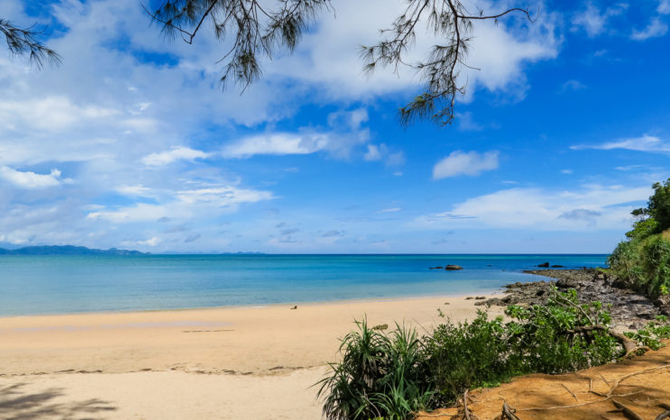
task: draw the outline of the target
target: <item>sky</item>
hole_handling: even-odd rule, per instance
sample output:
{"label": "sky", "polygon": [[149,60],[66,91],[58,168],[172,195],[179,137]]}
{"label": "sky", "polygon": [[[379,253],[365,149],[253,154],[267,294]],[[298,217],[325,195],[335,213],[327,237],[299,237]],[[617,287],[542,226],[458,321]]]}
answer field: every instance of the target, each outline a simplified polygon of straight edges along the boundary
{"label": "sky", "polygon": [[[0,247],[71,244],[104,249],[112,247],[159,253],[265,252],[270,253],[609,253],[632,224],[631,210],[645,205],[653,183],[670,178],[670,0],[529,2],[534,23],[519,16],[475,24],[470,52],[460,80],[467,86],[465,96],[457,98],[455,123],[443,128],[425,120],[402,128],[397,110],[421,92],[421,79],[409,69],[379,71],[370,77],[363,74],[359,46],[373,44],[402,10],[402,0],[333,0],[333,11],[320,15],[304,36],[293,54],[281,54],[263,62],[263,78],[242,92],[233,85],[222,91],[219,80],[227,44],[216,39],[211,27],[205,26],[190,46],[179,39],[167,41],[145,13],[139,0],[2,0],[0,16],[18,25],[46,28],[42,40],[63,57],[62,65],[40,69],[0,48]],[[465,2],[469,9],[496,12],[516,2]],[[412,55],[417,61],[432,41],[421,29]]]}

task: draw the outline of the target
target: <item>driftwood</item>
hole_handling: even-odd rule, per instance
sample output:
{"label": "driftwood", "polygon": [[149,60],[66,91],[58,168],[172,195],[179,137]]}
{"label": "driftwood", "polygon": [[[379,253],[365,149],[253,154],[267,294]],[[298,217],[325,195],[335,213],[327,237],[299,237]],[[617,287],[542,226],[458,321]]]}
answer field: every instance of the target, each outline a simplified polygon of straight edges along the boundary
{"label": "driftwood", "polygon": [[579,401],[577,397],[565,384],[561,383],[561,386],[567,390],[572,396],[575,400],[576,402],[580,402]]}
{"label": "driftwood", "polygon": [[622,334],[612,330],[606,326],[600,325],[587,325],[574,328],[574,329],[565,331],[566,334],[580,334],[592,331],[603,331],[615,339],[624,347],[625,353],[624,357],[627,357],[635,353],[639,350],[652,350],[647,346],[638,346],[636,342]]}
{"label": "driftwood", "polygon": [[512,411],[516,411],[511,408],[505,401],[502,408],[501,420],[507,419],[510,420],[522,420]]}
{"label": "driftwood", "polygon": [[641,416],[636,413],[631,409],[622,403],[616,400],[612,399],[611,401],[617,408],[621,410],[626,417],[631,420],[644,420]]}
{"label": "driftwood", "polygon": [[468,407],[468,390],[466,389],[463,396],[463,418],[466,420],[480,420],[477,416],[472,413]]}

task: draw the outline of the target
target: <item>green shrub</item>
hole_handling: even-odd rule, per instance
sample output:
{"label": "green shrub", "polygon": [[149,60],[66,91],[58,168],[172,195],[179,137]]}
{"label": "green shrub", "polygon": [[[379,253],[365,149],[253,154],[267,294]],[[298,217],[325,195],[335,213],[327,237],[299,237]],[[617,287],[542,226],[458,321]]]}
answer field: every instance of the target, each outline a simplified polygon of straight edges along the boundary
{"label": "green shrub", "polygon": [[517,369],[518,361],[509,351],[509,332],[505,328],[502,317],[489,320],[486,312],[479,311],[477,317],[470,323],[466,322],[454,324],[449,320],[437,327],[433,333],[425,338],[426,361],[429,378],[436,392],[436,400],[443,404],[453,403],[466,389],[487,386],[494,386],[522,372]]}
{"label": "green shrub", "polygon": [[670,240],[658,233],[641,240],[633,240],[620,243],[609,258],[608,263],[614,275],[628,287],[653,298],[666,294],[670,285]]}
{"label": "green shrub", "polygon": [[594,325],[608,326],[611,321],[609,313],[605,310],[600,302],[593,302],[587,305],[578,303],[576,291],[572,290],[566,293],[554,292],[545,306],[536,305],[531,308],[525,308],[517,306],[509,306],[506,312],[514,321],[510,322],[507,327],[510,331],[514,331],[510,338],[511,351],[523,359],[525,372],[536,372],[554,374],[572,371],[610,362],[623,354],[623,349],[616,339],[610,336],[607,330],[595,330],[589,331],[585,328]]}
{"label": "green shrub", "polygon": [[345,336],[340,347],[343,362],[331,365],[332,372],[320,382],[319,396],[325,396],[323,412],[326,417],[332,420],[384,418],[390,420],[405,420],[410,414],[426,407],[432,395],[426,377],[423,359],[423,345],[414,329],[396,324],[397,329],[388,335],[368,327],[366,319],[357,323],[358,330]]}
{"label": "green shrub", "polygon": [[670,338],[670,323],[667,316],[663,315],[658,315],[655,320],[648,323],[641,329],[639,331],[623,333],[628,337],[637,342],[654,350],[658,350],[662,345],[658,339],[665,339]]}
{"label": "green shrub", "polygon": [[[319,397],[324,396],[323,414],[330,420],[380,419],[387,420],[404,420],[410,418],[413,412],[452,403],[467,389],[480,387],[495,386],[518,375],[535,372],[554,374],[586,368],[613,361],[625,354],[624,346],[609,333],[610,315],[600,302],[579,305],[576,292],[561,293],[554,289],[546,305],[529,307],[509,306],[505,313],[512,319],[505,323],[501,316],[490,320],[486,312],[480,311],[472,322],[453,323],[448,319],[430,334],[419,339],[415,330],[396,324],[396,330],[388,334],[369,328],[365,319],[357,323],[358,330],[345,336],[340,347],[342,362],[331,365],[332,372],[320,382]],[[628,337],[653,349],[660,347],[659,338],[670,338],[670,324],[665,316]]]}

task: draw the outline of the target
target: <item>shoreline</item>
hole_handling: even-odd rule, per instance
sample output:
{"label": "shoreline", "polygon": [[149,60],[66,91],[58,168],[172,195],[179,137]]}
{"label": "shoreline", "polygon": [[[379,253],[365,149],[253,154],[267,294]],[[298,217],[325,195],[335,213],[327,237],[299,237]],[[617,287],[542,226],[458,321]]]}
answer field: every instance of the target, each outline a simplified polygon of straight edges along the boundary
{"label": "shoreline", "polygon": [[100,315],[135,314],[165,312],[179,312],[202,311],[225,309],[255,309],[279,307],[292,306],[310,306],[336,304],[346,304],[350,303],[361,304],[379,302],[386,302],[429,299],[436,298],[464,298],[472,296],[485,296],[488,298],[497,296],[505,293],[506,286],[502,286],[494,290],[487,289],[461,293],[414,295],[399,295],[397,296],[345,299],[313,301],[292,301],[263,304],[249,304],[195,307],[175,308],[146,309],[128,310],[111,310],[70,312],[15,315],[4,315],[0,314],[0,321],[4,319],[45,317],[73,316]]}
{"label": "shoreline", "polygon": [[[391,330],[395,322],[411,324],[421,333],[442,321],[438,314],[438,308],[455,322],[473,318],[478,308],[474,305],[478,300],[452,296],[432,296],[372,300],[301,304],[294,310],[291,305],[280,304],[260,307],[229,307],[186,310],[43,315],[0,318],[0,355],[5,363],[0,368],[1,376],[65,372],[91,372],[122,373],[142,371],[178,371],[213,374],[230,373],[260,375],[276,375],[301,369],[324,366],[338,358],[339,339],[355,328],[354,321],[366,317],[371,325],[388,325]],[[502,310],[493,309],[492,315]],[[487,298],[499,296],[488,294]]]}

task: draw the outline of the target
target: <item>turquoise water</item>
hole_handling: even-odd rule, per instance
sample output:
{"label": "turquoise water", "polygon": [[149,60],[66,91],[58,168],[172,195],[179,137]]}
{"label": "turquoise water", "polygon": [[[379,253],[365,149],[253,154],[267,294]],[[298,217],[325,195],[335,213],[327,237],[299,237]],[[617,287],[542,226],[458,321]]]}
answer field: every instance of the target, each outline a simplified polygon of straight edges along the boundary
{"label": "turquoise water", "polygon": [[[544,262],[562,265],[568,268],[604,266],[607,255],[150,255],[146,256],[0,256],[0,316],[40,314],[145,310],[272,304],[415,296],[476,294],[493,291],[511,282],[537,280],[537,277],[520,272]],[[442,266],[455,263],[465,268],[460,271],[428,270],[434,266]]]}

